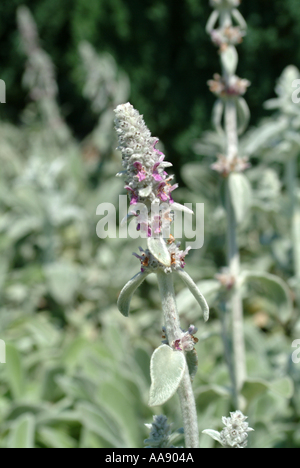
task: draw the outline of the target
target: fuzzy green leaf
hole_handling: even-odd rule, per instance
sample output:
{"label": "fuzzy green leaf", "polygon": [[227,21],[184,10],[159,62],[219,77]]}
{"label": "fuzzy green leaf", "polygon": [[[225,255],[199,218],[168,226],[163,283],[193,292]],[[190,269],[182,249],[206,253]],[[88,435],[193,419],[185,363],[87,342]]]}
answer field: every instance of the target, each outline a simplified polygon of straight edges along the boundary
{"label": "fuzzy green leaf", "polygon": [[21,398],[24,394],[24,370],[23,368],[20,354],[18,350],[13,344],[7,343],[6,346],[6,364],[5,368],[7,375],[11,392],[16,399]]}
{"label": "fuzzy green leaf", "polygon": [[287,376],[286,376],[269,383],[269,388],[272,392],[276,393],[285,398],[291,398],[294,392],[294,386],[293,382],[291,378]]}
{"label": "fuzzy green leaf", "polygon": [[286,284],[281,278],[266,272],[257,273],[250,271],[243,271],[241,278],[241,283],[249,287],[245,293],[249,296],[253,290],[260,295],[265,297],[270,303],[270,313],[283,323],[287,322],[291,317],[293,313],[293,308],[289,290]]}
{"label": "fuzzy green leaf", "polygon": [[236,219],[237,223],[241,223],[245,217],[251,204],[252,192],[250,184],[248,180],[243,173],[234,173],[234,172],[229,175],[228,181],[231,200],[235,214]]}
{"label": "fuzzy green leaf", "polygon": [[166,245],[165,241],[161,237],[155,238],[150,237],[149,239],[148,237],[148,247],[153,256],[161,263],[166,266],[169,267],[171,264],[171,257]]}
{"label": "fuzzy green leaf", "polygon": [[8,443],[9,448],[34,448],[35,421],[35,417],[31,414],[23,414],[13,422],[9,436]]}
{"label": "fuzzy green leaf", "polygon": [[158,406],[163,404],[173,396],[181,382],[185,370],[186,362],[185,357],[183,352],[173,349],[167,345],[162,345],[156,349],[152,355],[150,364],[151,384],[150,391],[149,406]]}
{"label": "fuzzy green leaf", "polygon": [[230,45],[221,53],[221,59],[222,65],[226,71],[229,75],[233,75],[235,74],[238,62],[238,55],[235,47]]}
{"label": "fuzzy green leaf", "polygon": [[176,272],[180,277],[189,289],[191,293],[192,293],[199,304],[203,312],[204,317],[204,321],[207,321],[209,317],[209,308],[207,303],[204,297],[190,276],[183,270],[176,270]]}
{"label": "fuzzy green leaf", "polygon": [[222,100],[218,99],[215,103],[213,107],[212,116],[212,121],[214,126],[216,130],[220,135],[224,135],[224,131],[222,127],[222,118],[224,110],[224,104]]}
{"label": "fuzzy green leaf", "polygon": [[192,382],[198,370],[198,357],[197,353],[195,349],[191,350],[193,351],[187,351],[186,354],[186,361],[188,366],[189,374]]}
{"label": "fuzzy green leaf", "polygon": [[203,430],[202,433],[205,434],[209,435],[212,438],[220,443],[221,443],[220,434],[220,433],[214,430],[208,429],[207,430]]}
{"label": "fuzzy green leaf", "polygon": [[240,135],[244,132],[248,125],[250,118],[250,111],[247,103],[243,97],[239,97],[237,100],[237,105],[238,125],[238,134]]}
{"label": "fuzzy green leaf", "polygon": [[247,379],[244,383],[242,388],[241,393],[245,398],[246,399],[248,404],[256,397],[262,393],[264,393],[268,388],[268,382],[262,379]]}
{"label": "fuzzy green leaf", "polygon": [[139,272],[125,285],[120,293],[117,304],[119,311],[126,317],[128,317],[130,306],[131,299],[133,294],[138,287],[144,280],[149,273],[147,272]]}

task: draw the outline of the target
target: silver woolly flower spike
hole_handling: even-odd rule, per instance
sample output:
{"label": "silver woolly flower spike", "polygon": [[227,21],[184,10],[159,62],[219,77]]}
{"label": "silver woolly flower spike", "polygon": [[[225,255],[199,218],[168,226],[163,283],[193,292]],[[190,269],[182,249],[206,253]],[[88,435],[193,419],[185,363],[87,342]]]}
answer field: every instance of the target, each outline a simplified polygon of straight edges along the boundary
{"label": "silver woolly flower spike", "polygon": [[223,447],[228,448],[246,448],[247,446],[248,432],[255,430],[250,427],[246,421],[247,417],[243,415],[241,411],[238,410],[230,413],[230,417],[222,417],[222,421],[225,426],[223,430],[220,432],[213,430],[208,429],[201,432],[208,435],[219,442]]}
{"label": "silver woolly flower spike", "polygon": [[178,203],[174,202],[171,193],[178,186],[169,183],[173,176],[168,175],[165,169],[173,164],[164,161],[164,154],[155,148],[158,138],[153,138],[142,117],[129,102],[118,106],[115,110],[115,126],[119,141],[119,149],[122,153],[122,163],[124,171],[116,175],[125,176],[125,185],[130,201],[131,210],[121,223],[138,216],[136,211],[140,209],[138,204],[143,203],[147,208],[152,210],[153,206],[162,208],[153,217],[148,214],[144,220],[137,223],[137,229],[145,232],[147,236],[147,250],[140,248],[140,254],[133,253],[141,261],[141,272],[134,276],[123,288],[118,299],[118,307],[123,316],[128,316],[131,298],[134,292],[149,274],[162,270],[167,274],[176,272],[194,296],[202,309],[205,322],[209,316],[209,309],[205,299],[194,282],[184,270],[185,264],[185,258],[191,247],[180,251],[180,243],[175,240],[168,230],[173,220],[173,211],[181,211],[193,214],[190,209]]}

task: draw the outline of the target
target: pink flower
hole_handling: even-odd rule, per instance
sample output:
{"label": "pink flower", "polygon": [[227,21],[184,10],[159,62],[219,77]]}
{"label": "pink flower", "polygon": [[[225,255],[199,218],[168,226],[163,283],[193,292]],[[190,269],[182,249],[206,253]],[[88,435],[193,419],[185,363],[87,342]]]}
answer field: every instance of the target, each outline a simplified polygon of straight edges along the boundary
{"label": "pink flower", "polygon": [[137,176],[140,182],[146,178],[146,175],[145,170],[140,162],[136,161],[133,165],[138,171]]}
{"label": "pink flower", "polygon": [[152,174],[153,178],[157,181],[158,181],[158,182],[163,180],[162,176],[156,171],[156,172]]}
{"label": "pink flower", "polygon": [[138,200],[138,196],[134,190],[129,186],[125,186],[125,188],[126,190],[131,192],[132,193],[130,201],[130,205],[137,204]]}

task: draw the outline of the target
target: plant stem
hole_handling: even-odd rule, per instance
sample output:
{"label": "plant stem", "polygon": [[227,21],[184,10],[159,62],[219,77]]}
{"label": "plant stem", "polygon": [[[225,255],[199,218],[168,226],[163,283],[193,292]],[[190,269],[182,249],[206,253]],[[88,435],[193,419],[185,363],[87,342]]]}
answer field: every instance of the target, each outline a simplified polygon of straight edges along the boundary
{"label": "plant stem", "polygon": [[[185,444],[186,448],[199,448],[199,434],[196,407],[191,381],[187,364],[186,366],[184,374],[178,389],[178,393],[179,397],[183,420],[185,439]],[[176,302],[172,274],[165,274],[162,270],[158,270],[157,274],[158,282],[161,298],[167,337],[170,345],[172,342],[180,337],[181,333],[179,318]]]}
{"label": "plant stem", "polygon": [[300,278],[300,208],[299,203],[297,197],[297,154],[291,155],[290,156],[286,164],[286,179],[290,202],[291,233],[293,250],[293,258],[294,270],[295,276],[297,280],[297,285],[296,294],[297,298],[298,306],[300,306],[300,290],[299,286]]}
{"label": "plant stem", "polygon": [[[240,392],[246,377],[245,350],[243,323],[243,316],[242,299],[237,286],[237,281],[240,269],[240,262],[239,251],[237,241],[237,227],[234,210],[232,205],[228,182],[228,179],[226,182],[226,200],[225,200],[227,216],[227,259],[230,272],[236,280],[235,286],[233,288],[231,296],[232,326],[233,357],[234,375],[234,397],[236,409],[241,409],[241,399]],[[236,106],[234,100],[230,99],[226,102],[225,113],[225,129],[227,140],[227,158],[231,160],[238,155],[237,121]]]}
{"label": "plant stem", "polygon": [[[232,388],[235,389],[235,383],[234,370],[233,366],[231,348],[229,340],[228,328],[227,323],[226,317],[227,313],[227,302],[224,300],[220,300],[217,308],[221,324],[221,333],[224,349],[224,353],[227,366],[229,371],[230,379],[232,383]],[[234,400],[236,400],[236,396],[234,394]]]}

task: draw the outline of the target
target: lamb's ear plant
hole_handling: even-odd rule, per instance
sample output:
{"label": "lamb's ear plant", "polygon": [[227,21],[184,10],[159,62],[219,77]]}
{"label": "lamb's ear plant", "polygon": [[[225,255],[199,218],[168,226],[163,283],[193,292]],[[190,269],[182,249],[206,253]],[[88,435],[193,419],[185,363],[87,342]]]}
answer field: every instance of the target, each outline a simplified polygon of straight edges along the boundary
{"label": "lamb's ear plant", "polygon": [[[116,111],[115,125],[119,141],[119,149],[122,153],[123,171],[117,175],[124,176],[130,203],[130,208],[127,219],[138,218],[137,228],[143,237],[147,238],[147,249],[140,248],[140,254],[133,254],[141,261],[141,269],[123,288],[118,299],[118,307],[121,313],[127,317],[129,313],[130,303],[133,293],[149,274],[156,273],[162,304],[165,340],[153,353],[150,364],[151,384],[149,402],[150,406],[161,406],[177,392],[179,397],[183,421],[186,448],[198,448],[199,439],[196,406],[192,388],[192,381],[197,369],[197,354],[194,347],[197,340],[194,336],[198,328],[191,324],[186,332],[180,326],[173,283],[173,275],[179,276],[197,300],[207,322],[209,315],[209,309],[205,299],[185,269],[185,257],[189,249],[182,250],[168,229],[173,218],[174,211],[186,211],[186,207],[174,202],[172,195],[173,190],[177,188],[177,184],[171,185],[172,176],[168,176],[165,169],[173,164],[164,161],[164,154],[155,148],[159,139],[152,137],[142,118],[130,103],[117,106]],[[143,211],[143,206],[153,214],[138,215],[138,211]]]}
{"label": "lamb's ear plant", "polygon": [[[300,306],[300,201],[298,182],[298,158],[300,150],[300,141],[299,137],[300,121],[300,109],[298,101],[298,90],[294,87],[298,84],[300,77],[300,72],[295,66],[291,65],[284,69],[276,85],[275,90],[277,97],[269,100],[264,103],[264,107],[269,110],[275,110],[276,113],[269,118],[265,119],[261,126],[254,130],[250,135],[252,141],[249,145],[251,153],[257,153],[258,146],[263,149],[264,159],[268,164],[274,165],[279,163],[283,165],[285,177],[283,182],[286,189],[286,202],[284,203],[283,210],[289,219],[290,225],[290,231],[289,240],[282,238],[282,242],[277,245],[284,252],[284,242],[287,246],[287,240],[292,253],[292,271],[293,277],[289,279],[290,286],[294,289],[298,306]],[[287,258],[287,262],[285,262],[285,267],[289,268],[291,260]]]}
{"label": "lamb's ear plant", "polygon": [[[232,328],[232,362],[228,362],[233,385],[235,407],[240,408],[242,404],[240,394],[246,375],[245,353],[242,298],[239,285],[240,265],[240,258],[237,238],[238,226],[242,222],[250,203],[251,195],[250,185],[243,172],[248,166],[247,158],[241,156],[239,150],[238,135],[244,131],[248,124],[250,113],[246,102],[243,97],[250,84],[248,80],[239,78],[236,74],[238,62],[238,57],[235,45],[241,42],[246,32],[246,23],[242,16],[236,8],[240,4],[239,0],[211,0],[210,4],[214,9],[208,21],[206,29],[215,45],[219,47],[220,56],[222,67],[222,76],[215,74],[213,79],[208,82],[210,89],[218,98],[213,108],[213,122],[216,129],[224,139],[224,154],[220,154],[217,161],[211,166],[222,176],[222,203],[226,210],[227,224],[227,257],[228,265],[227,276],[230,281],[230,301]],[[226,332],[222,334],[226,336]]]}

